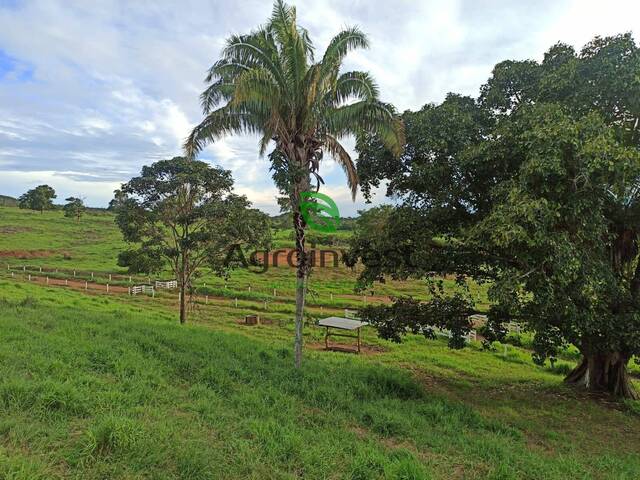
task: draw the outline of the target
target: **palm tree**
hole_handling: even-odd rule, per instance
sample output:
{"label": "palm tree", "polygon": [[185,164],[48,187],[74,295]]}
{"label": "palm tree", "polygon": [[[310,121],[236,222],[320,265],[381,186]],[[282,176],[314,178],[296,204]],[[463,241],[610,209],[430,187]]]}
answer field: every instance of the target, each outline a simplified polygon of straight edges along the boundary
{"label": "palm tree", "polygon": [[295,337],[295,366],[300,367],[302,351],[303,315],[307,280],[310,269],[309,257],[305,249],[305,223],[299,208],[302,193],[311,189],[311,176],[317,181],[316,190],[323,181],[317,170],[325,151],[344,169],[354,201],[359,181],[354,164],[340,140],[349,135],[364,132],[376,134],[392,152],[399,155],[404,143],[403,126],[393,107],[378,100],[378,86],[368,73],[356,71],[341,73],[339,68],[349,50],[368,47],[367,37],[357,28],[345,29],[333,38],[319,62],[314,59],[314,48],[306,30],[296,24],[296,9],[277,0],[270,19],[266,25],[246,35],[234,35],[229,38],[219,60],[213,64],[206,77],[207,87],[201,95],[204,118],[194,129],[185,142],[186,155],[192,158],[207,144],[229,134],[250,133],[260,135],[259,150],[261,157],[272,144],[276,155],[284,160],[289,180],[286,191],[293,214],[297,260]]}

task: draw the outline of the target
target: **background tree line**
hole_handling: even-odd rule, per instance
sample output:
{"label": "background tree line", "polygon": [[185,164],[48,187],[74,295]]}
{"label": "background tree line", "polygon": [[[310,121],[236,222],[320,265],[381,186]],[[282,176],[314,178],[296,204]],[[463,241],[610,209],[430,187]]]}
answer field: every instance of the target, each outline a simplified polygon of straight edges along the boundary
{"label": "background tree line", "polygon": [[61,206],[53,204],[53,201],[57,196],[53,188],[45,184],[41,185],[29,190],[19,197],[16,202],[17,206],[22,209],[28,209],[38,211],[43,214],[45,210],[63,209],[65,217],[74,218],[77,222],[83,216],[87,209],[82,198],[76,197],[69,197],[65,200],[67,203]]}

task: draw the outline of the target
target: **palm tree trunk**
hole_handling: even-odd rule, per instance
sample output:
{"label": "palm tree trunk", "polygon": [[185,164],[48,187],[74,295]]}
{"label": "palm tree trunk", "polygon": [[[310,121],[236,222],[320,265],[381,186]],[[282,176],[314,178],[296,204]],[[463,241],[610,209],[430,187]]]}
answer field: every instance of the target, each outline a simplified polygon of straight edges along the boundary
{"label": "palm tree trunk", "polygon": [[295,340],[294,344],[295,354],[295,367],[300,368],[302,359],[303,337],[304,313],[304,309],[306,293],[306,283],[308,272],[308,262],[307,253],[305,250],[305,228],[304,221],[299,211],[294,212],[294,226],[296,237],[296,254],[297,258],[296,281],[296,302],[295,325]]}
{"label": "palm tree trunk", "polygon": [[301,367],[303,343],[304,311],[307,283],[310,267],[308,255],[305,249],[305,232],[306,224],[301,214],[300,205],[300,193],[309,190],[310,186],[310,179],[306,175],[296,186],[292,200],[293,218],[296,241],[295,247],[297,260],[296,277],[296,302],[295,325],[295,337],[294,346],[295,366],[297,369]]}

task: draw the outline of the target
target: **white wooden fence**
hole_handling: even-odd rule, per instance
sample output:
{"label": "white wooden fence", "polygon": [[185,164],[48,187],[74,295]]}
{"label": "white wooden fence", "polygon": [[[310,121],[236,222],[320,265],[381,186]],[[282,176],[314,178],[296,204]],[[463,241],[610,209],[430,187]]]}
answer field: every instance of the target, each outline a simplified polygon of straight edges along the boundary
{"label": "white wooden fence", "polygon": [[176,280],[172,280],[164,281],[156,280],[155,283],[155,287],[158,289],[164,288],[165,289],[173,289],[177,288],[177,282]]}
{"label": "white wooden fence", "polygon": [[509,322],[507,325],[508,332],[511,333],[521,334],[521,333],[523,329],[521,325],[519,323],[515,322]]}
{"label": "white wooden fence", "polygon": [[357,314],[358,312],[355,310],[345,309],[344,312],[344,317],[348,319],[352,319],[359,320],[359,318]]}
{"label": "white wooden fence", "polygon": [[[448,338],[452,338],[452,333],[448,329],[444,329],[434,328],[436,335],[444,336]],[[464,336],[464,337],[467,342],[476,341],[477,339],[477,334],[476,330],[472,329],[473,330],[470,330],[468,334]]]}
{"label": "white wooden fence", "polygon": [[153,286],[151,285],[136,285],[138,286],[134,286],[130,287],[130,294],[132,295],[136,295],[141,293],[146,294],[150,294],[155,297],[155,291]]}

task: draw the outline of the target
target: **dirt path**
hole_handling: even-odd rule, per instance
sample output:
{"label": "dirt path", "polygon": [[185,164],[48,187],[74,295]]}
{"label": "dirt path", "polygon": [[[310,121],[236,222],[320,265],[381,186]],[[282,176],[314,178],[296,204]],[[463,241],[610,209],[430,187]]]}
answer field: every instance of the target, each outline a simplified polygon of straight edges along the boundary
{"label": "dirt path", "polygon": [[[30,281],[33,283],[52,286],[61,286],[77,290],[108,293],[120,293],[129,294],[129,290],[128,287],[113,285],[108,285],[89,282],[65,279],[52,278],[48,278],[45,276],[36,276],[32,275]],[[28,277],[23,280],[29,281]]]}
{"label": "dirt path", "polygon": [[[94,293],[129,295],[129,287],[118,285],[112,285],[102,284],[88,281],[68,279],[53,278],[49,278],[45,275],[31,275],[19,273],[17,276],[14,271],[14,276],[9,278],[19,282],[21,281],[34,283],[45,286],[55,286],[74,289],[72,290]],[[193,295],[193,300],[203,306],[210,304],[214,305],[222,303],[233,303],[236,297],[230,297],[215,295]],[[317,304],[309,303],[308,306],[315,309],[324,308],[328,313],[342,311],[343,308],[330,305]],[[282,297],[269,299],[266,304],[293,304],[293,300]],[[174,291],[162,290],[164,295],[169,294],[168,301],[177,305],[178,295]],[[265,301],[258,299],[247,299],[237,298],[238,302],[251,302],[261,306]],[[341,298],[358,299],[358,296],[339,295],[333,295],[336,299]],[[359,308],[355,305],[349,307],[353,309]]]}

